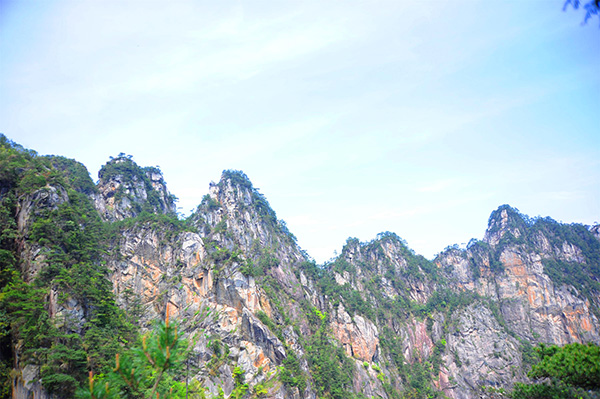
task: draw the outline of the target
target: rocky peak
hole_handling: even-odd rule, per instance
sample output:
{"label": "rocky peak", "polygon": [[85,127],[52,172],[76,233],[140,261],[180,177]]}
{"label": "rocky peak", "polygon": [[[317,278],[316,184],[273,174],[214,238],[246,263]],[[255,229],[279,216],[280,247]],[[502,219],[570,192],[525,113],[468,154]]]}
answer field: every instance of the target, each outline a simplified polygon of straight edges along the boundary
{"label": "rocky peak", "polygon": [[196,210],[190,217],[189,222],[204,240],[209,259],[214,259],[217,264],[232,262],[232,270],[238,270],[247,276],[270,275],[284,291],[299,300],[303,295],[300,285],[294,272],[300,263],[308,259],[297,244],[294,237],[288,230],[284,222],[279,220],[264,196],[255,188],[243,172],[227,170],[223,172],[219,183],[211,183],[209,190]]}
{"label": "rocky peak", "polygon": [[349,238],[340,256],[329,266],[338,284],[343,285],[347,283],[355,290],[365,293],[372,282],[377,282],[378,289],[389,298],[394,298],[398,296],[405,296],[408,291],[411,299],[421,303],[426,302],[435,288],[438,277],[437,266],[423,257],[414,253],[408,246],[406,242],[394,233],[386,232],[377,234],[377,238],[369,242],[361,243],[357,238]]}
{"label": "rocky peak", "polygon": [[241,171],[227,170],[222,173],[219,183],[211,183],[207,194],[191,218],[193,224],[206,236],[227,246],[236,246],[252,253],[252,248],[270,248],[274,250],[283,249],[293,258],[297,260],[304,258],[295,242],[295,238],[289,231],[283,221],[279,220],[266,199],[252,184],[248,177]]}
{"label": "rocky peak", "polygon": [[[236,397],[247,396],[284,399],[327,397],[399,397],[438,397],[440,392],[452,399],[490,398],[526,378],[532,343],[600,342],[600,313],[598,277],[600,273],[600,227],[561,224],[549,218],[530,219],[505,204],[492,213],[484,241],[473,240],[465,250],[449,247],[433,263],[411,251],[405,241],[392,233],[382,233],[369,243],[350,238],[339,257],[324,265],[308,262],[289,231],[243,172],[226,170],[218,183],[213,183],[194,215],[186,222],[166,217],[138,218],[112,226],[119,232],[108,240],[101,235],[101,222],[85,196],[92,197],[105,220],[116,221],[144,212],[173,213],[173,202],[158,168],[141,168],[123,153],[106,164],[99,173],[100,181],[95,187],[83,165],[61,157],[36,157],[17,147],[3,151],[6,172],[0,176],[0,218],[6,231],[0,243],[0,255],[24,272],[11,274],[25,283],[45,284],[44,294],[35,299],[51,324],[34,314],[30,319],[44,327],[32,331],[54,345],[51,349],[11,331],[13,348],[6,339],[0,352],[15,355],[0,362],[3,369],[11,372],[14,398],[51,398],[48,392],[64,393],[64,385],[46,387],[40,373],[49,371],[63,380],[83,374],[84,364],[78,370],[63,370],[73,352],[96,342],[108,342],[101,350],[120,346],[119,328],[106,323],[123,319],[121,315],[144,328],[167,313],[179,321],[184,334],[190,334],[190,380],[206,389],[206,396]],[[21,341],[34,351],[54,354],[39,363],[28,363]],[[95,309],[112,310],[113,298],[125,310],[94,318]],[[106,329],[108,335],[87,335],[91,325]],[[26,307],[14,307],[8,317],[20,317]],[[60,331],[78,337],[64,344]],[[329,387],[344,381],[333,396]]]}
{"label": "rocky peak", "polygon": [[488,221],[488,226],[484,236],[484,241],[491,245],[495,245],[499,243],[502,238],[508,233],[517,238],[524,234],[527,227],[527,221],[521,213],[515,208],[513,208],[508,205],[502,205],[492,213]]}
{"label": "rocky peak", "polygon": [[105,220],[114,221],[137,216],[142,212],[172,214],[176,213],[175,197],[169,193],[160,169],[156,167],[140,167],[133,161],[131,156],[122,153],[113,158],[102,167],[98,173],[99,179],[97,187],[97,192],[91,195],[100,214]]}
{"label": "rocky peak", "polygon": [[406,257],[413,254],[402,239],[393,233],[386,232],[378,234],[376,239],[362,243],[357,238],[349,238],[342,250],[340,258],[357,266],[357,270],[359,274],[384,274],[388,266],[392,266],[398,272],[405,269],[406,265]]}

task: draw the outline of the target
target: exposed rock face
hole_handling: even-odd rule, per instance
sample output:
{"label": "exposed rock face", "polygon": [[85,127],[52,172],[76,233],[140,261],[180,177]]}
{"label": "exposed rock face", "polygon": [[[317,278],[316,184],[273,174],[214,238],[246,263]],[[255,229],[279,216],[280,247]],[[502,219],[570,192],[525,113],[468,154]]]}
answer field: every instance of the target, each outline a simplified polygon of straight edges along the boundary
{"label": "exposed rock face", "polygon": [[120,156],[108,162],[99,172],[99,182],[97,186],[97,193],[90,194],[94,201],[97,210],[104,219],[110,221],[115,221],[134,217],[145,211],[152,213],[175,214],[176,210],[173,197],[169,192],[159,168],[141,168],[126,156]]}
{"label": "exposed rock face", "polygon": [[[303,251],[298,247],[293,236],[282,221],[278,220],[275,213],[270,207],[263,195],[253,188],[251,183],[243,173],[234,171],[225,171],[219,183],[211,183],[209,193],[203,200],[196,211],[190,218],[192,223],[209,244],[207,251],[218,258],[225,250],[240,254],[241,263],[251,264],[270,274],[288,294],[298,300],[304,297],[305,293],[300,289],[301,285],[295,274],[296,266],[307,258]],[[293,305],[289,311],[293,312],[297,311],[297,307]]]}
{"label": "exposed rock face", "polygon": [[590,228],[590,232],[594,235],[593,236],[599,240],[600,240],[600,225],[595,225]]}
{"label": "exposed rock face", "polygon": [[[221,386],[227,396],[233,390],[232,369],[236,365],[242,368],[250,385],[272,381],[286,354],[286,349],[278,337],[256,317],[256,313],[261,312],[275,319],[282,316],[270,306],[272,300],[257,284],[255,278],[241,273],[240,267],[253,259],[258,262],[268,255],[273,276],[283,282],[290,292],[300,295],[293,282],[296,278],[291,271],[291,263],[304,259],[294,242],[278,230],[277,224],[269,225],[254,207],[255,193],[250,187],[233,186],[230,180],[224,179],[217,185],[211,185],[212,204],[204,203],[204,212],[195,215],[203,237],[194,232],[184,232],[176,235],[145,225],[122,231],[119,244],[120,252],[109,264],[114,272],[111,276],[120,305],[129,309],[134,301],[141,305],[140,322],[148,327],[154,320],[164,317],[167,306],[173,318],[185,321],[183,329],[206,329],[204,335],[198,336],[194,351],[199,359],[206,361],[217,358],[215,351],[209,347],[209,341],[217,336],[229,349],[228,358],[222,360],[218,370],[202,368],[197,376],[214,396]],[[277,383],[270,388],[269,397],[301,397]],[[292,350],[302,348],[292,344],[299,339],[290,328],[285,334]],[[314,397],[314,393],[308,390],[303,397]]]}
{"label": "exposed rock face", "polygon": [[54,396],[49,395],[44,389],[40,381],[39,371],[39,367],[31,365],[26,365],[17,375],[12,382],[12,398],[17,399],[27,399],[31,398],[46,399],[50,399]]}
{"label": "exposed rock face", "polygon": [[[215,397],[221,388],[227,398],[235,389],[234,368],[242,368],[249,392],[258,387],[266,390],[260,397],[286,399],[315,399],[328,389],[318,380],[311,338],[321,336],[323,346],[337,352],[334,359],[349,357],[351,362],[343,363],[352,377],[343,391],[388,399],[402,392],[419,397],[437,390],[454,399],[486,398],[486,388],[511,389],[515,382],[527,380],[522,350],[524,343],[600,342],[599,297],[596,286],[600,248],[598,227],[568,226],[544,219],[530,220],[506,205],[493,212],[483,241],[472,242],[466,250],[448,249],[431,262],[415,253],[395,234],[385,232],[366,244],[350,238],[338,258],[325,265],[315,265],[297,245],[292,234],[242,172],[225,171],[218,183],[214,183],[186,225],[170,217],[175,214],[174,202],[158,169],[137,167],[128,156],[118,156],[102,168],[98,185],[90,189],[89,182],[80,183],[78,192],[92,197],[99,215],[117,231],[107,244],[105,260],[117,304],[126,310],[127,317],[147,329],[168,311],[194,345],[189,360],[193,377]],[[54,183],[19,196],[14,220],[19,237],[19,259],[25,282],[30,283],[49,266],[50,245],[30,239],[35,221],[49,210],[56,210],[69,201],[73,191]],[[84,301],[62,296],[56,284],[45,293],[45,307],[56,328],[67,330],[60,320],[70,320],[69,333],[82,334],[87,315]],[[48,397],[40,384],[38,368],[18,363],[13,388],[15,398]],[[54,160],[68,172],[66,161]],[[284,379],[283,371],[296,373]],[[571,270],[578,279],[568,278]],[[83,222],[72,230],[84,228]]]}
{"label": "exposed rock face", "polygon": [[585,300],[574,295],[564,286],[556,286],[544,272],[540,256],[524,254],[517,250],[508,248],[501,253],[500,260],[505,267],[505,274],[496,279],[497,285],[497,294],[500,300],[502,312],[508,324],[518,335],[531,341],[546,342],[562,345],[573,342],[600,342],[598,319],[590,311],[589,304]]}
{"label": "exposed rock face", "polygon": [[[210,262],[202,240],[198,234],[189,232],[170,238],[149,227],[141,227],[123,232],[120,245],[121,251],[119,258],[112,263],[114,273],[111,278],[120,303],[133,312],[132,304],[138,301],[140,322],[149,327],[155,319],[163,319],[168,306],[173,319],[185,320],[184,329],[205,329],[206,333],[198,337],[194,351],[199,359],[210,360],[215,354],[208,344],[209,338],[217,335],[231,350],[228,357],[241,366],[248,375],[256,375],[259,368],[266,373],[285,358],[285,351],[276,337],[253,314],[259,310],[270,312],[269,304],[264,292],[257,287],[252,277],[247,278],[237,271],[237,265],[232,263],[220,268]],[[197,377],[216,395],[220,385],[228,395],[233,388],[230,370],[223,363],[215,377],[206,369]],[[264,376],[257,376],[256,382],[264,380]]]}
{"label": "exposed rock face", "polygon": [[[236,176],[224,174],[220,183],[211,185],[209,194],[192,217],[198,233],[186,232],[170,238],[150,227],[140,227],[123,232],[120,244],[121,254],[114,262],[112,280],[122,306],[129,307],[127,293],[136,295],[145,308],[141,321],[147,325],[155,318],[161,317],[168,305],[176,318],[187,320],[186,325],[200,325],[230,348],[229,363],[243,367],[250,385],[272,381],[271,372],[281,365],[291,349],[302,359],[304,372],[309,371],[298,336],[289,326],[284,331],[285,343],[256,317],[262,311],[277,323],[284,323],[284,312],[296,319],[298,330],[304,334],[310,331],[295,300],[305,300],[328,314],[331,334],[355,362],[353,389],[364,394],[388,398],[388,393],[382,388],[385,380],[401,391],[405,382],[393,367],[386,367],[390,346],[381,346],[380,330],[386,322],[373,314],[363,314],[355,308],[349,312],[343,301],[334,306],[321,293],[316,283],[301,270],[295,273],[298,263],[305,260],[303,253],[273,214],[262,209],[264,199],[245,181],[236,181]],[[441,363],[433,385],[450,398],[467,399],[485,396],[485,387],[511,389],[515,381],[526,381],[520,343],[514,336],[532,342],[564,343],[598,341],[600,326],[587,301],[567,286],[557,286],[544,271],[543,259],[549,257],[571,262],[586,262],[581,249],[567,242],[555,246],[543,233],[536,232],[531,240],[538,246],[507,244],[507,238],[528,237],[527,225],[511,219],[510,208],[493,213],[484,241],[464,251],[451,249],[439,256],[434,265],[415,255],[396,236],[387,234],[366,245],[350,239],[339,258],[328,268],[336,285],[360,293],[361,300],[375,309],[399,299],[426,306],[437,291],[446,289],[441,276],[447,276],[449,289],[474,293],[497,304],[499,312],[494,314],[485,301],[478,301],[447,314],[433,308],[429,320],[420,320],[407,311],[399,318],[393,318],[387,322],[399,341],[399,351],[408,364],[428,362],[440,355]],[[221,386],[227,395],[233,389],[230,366],[222,364],[216,373],[206,369],[195,376],[215,395]],[[280,284],[285,295],[275,298],[267,295],[255,278],[239,272],[249,264],[259,265]],[[310,386],[303,393],[275,383],[270,389],[268,397],[287,398],[316,397]],[[210,360],[216,355],[205,340],[199,339],[195,349],[198,359]],[[211,318],[198,312],[205,307],[211,309]]]}
{"label": "exposed rock face", "polygon": [[521,353],[519,349],[520,345],[518,341],[512,337],[501,327],[488,308],[481,304],[476,303],[455,314],[452,321],[453,330],[447,336],[447,348],[443,357],[445,368],[440,371],[439,380],[439,386],[448,397],[459,399],[468,399],[473,397],[473,393],[481,390],[483,386],[498,388],[511,388],[514,381],[521,381],[525,378],[522,367]]}
{"label": "exposed rock face", "polygon": [[518,239],[523,234],[522,230],[525,224],[525,223],[515,211],[509,207],[504,206],[493,212],[489,219],[488,226],[483,241],[491,245],[495,245],[499,243],[504,236],[508,233]]}
{"label": "exposed rock face", "polygon": [[[399,295],[404,296],[408,294],[411,300],[425,304],[436,288],[436,282],[429,277],[430,270],[423,270],[423,266],[430,264],[425,259],[414,254],[399,237],[390,233],[384,233],[378,239],[366,244],[361,244],[355,239],[349,239],[340,256],[336,262],[339,266],[335,272],[335,278],[339,285],[350,284],[355,290],[364,291],[365,283],[373,279],[379,280],[380,288],[383,294],[389,298],[394,298]],[[395,277],[399,277],[402,285],[395,285],[390,281]],[[349,274],[348,270],[343,270],[344,265],[349,265],[353,272]]]}
{"label": "exposed rock face", "polygon": [[378,331],[375,325],[369,320],[359,315],[355,315],[353,319],[345,310],[342,304],[340,304],[335,315],[332,319],[331,324],[333,335],[344,347],[348,356],[354,357],[359,360],[369,362],[373,361],[379,344]]}
{"label": "exposed rock face", "polygon": [[[600,324],[597,317],[591,310],[591,303],[572,287],[556,284],[545,272],[544,262],[549,259],[579,264],[584,268],[586,260],[579,248],[572,244],[561,240],[552,245],[546,231],[531,232],[530,241],[518,240],[526,231],[511,229],[507,224],[509,210],[503,209],[499,212],[500,220],[490,217],[491,223],[485,236],[491,247],[473,246],[464,252],[456,251],[448,251],[436,260],[445,269],[451,269],[450,276],[463,289],[474,290],[480,294],[497,300],[503,316],[511,330],[519,336],[532,342],[544,342],[562,345],[573,342],[600,342]],[[500,245],[500,238],[518,231],[507,241]],[[498,272],[493,272],[489,266],[492,261],[498,265]]]}
{"label": "exposed rock face", "polygon": [[204,199],[195,214],[191,217],[193,222],[203,236],[207,236],[226,245],[235,246],[247,253],[252,253],[263,248],[269,248],[277,251],[280,258],[287,263],[291,263],[306,260],[305,256],[296,244],[295,239],[287,229],[282,221],[278,220],[275,213],[270,207],[263,195],[253,188],[251,183],[243,173],[239,172],[225,171],[219,183],[211,183],[209,187],[209,193]]}

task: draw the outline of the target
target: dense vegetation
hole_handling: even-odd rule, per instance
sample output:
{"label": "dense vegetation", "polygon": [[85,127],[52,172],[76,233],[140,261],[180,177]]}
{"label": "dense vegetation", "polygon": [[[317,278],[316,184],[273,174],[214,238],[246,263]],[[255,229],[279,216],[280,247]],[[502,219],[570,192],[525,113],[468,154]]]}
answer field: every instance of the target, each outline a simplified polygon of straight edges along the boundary
{"label": "dense vegetation", "polygon": [[[305,262],[300,265],[299,269],[314,281],[333,309],[337,309],[339,304],[343,304],[345,311],[352,315],[361,315],[384,327],[380,332],[380,344],[384,355],[387,368],[394,375],[388,376],[374,363],[373,367],[387,394],[392,398],[443,397],[442,393],[435,389],[432,383],[435,377],[439,373],[446,342],[442,339],[435,343],[431,356],[409,362],[403,355],[403,341],[391,326],[400,326],[411,316],[426,321],[430,334],[435,314],[444,314],[446,322],[442,326],[444,332],[449,331],[451,316],[455,311],[480,299],[476,293],[454,291],[441,288],[435,291],[424,304],[411,297],[411,286],[422,284],[433,286],[444,283],[444,279],[437,267],[431,262],[409,249],[406,242],[393,233],[386,232],[378,235],[376,239],[366,243],[360,243],[357,239],[349,238],[340,256],[335,261],[323,266],[317,265],[313,262]],[[386,254],[384,248],[398,250],[393,254],[401,256],[405,263],[401,265],[394,265]],[[347,276],[352,283],[338,284],[333,273]],[[393,288],[398,294],[392,297],[385,293],[387,287]],[[352,286],[358,282],[366,288],[361,293]],[[349,253],[354,254],[351,262]]]}
{"label": "dense vegetation", "polygon": [[115,367],[106,374],[94,375],[93,371],[89,371],[88,386],[78,390],[77,395],[79,399],[113,399],[121,398],[174,399],[186,397],[187,392],[185,383],[176,381],[175,376],[181,372],[186,343],[178,334],[177,325],[170,324],[168,314],[164,323],[159,323],[153,332],[144,335],[134,346],[115,355]]}
{"label": "dense vegetation", "polygon": [[553,345],[549,346],[542,344],[536,349],[540,363],[533,365],[528,375],[535,382],[530,384],[517,384],[511,396],[515,399],[567,399],[600,398],[600,347],[590,343],[585,345],[574,343],[560,347]]}
{"label": "dense vegetation", "polygon": [[[0,208],[3,229],[0,239],[0,255],[2,259],[0,306],[3,331],[3,370],[9,370],[13,355],[12,349],[16,344],[21,350],[22,361],[39,366],[42,384],[49,392],[71,397],[90,369],[100,373],[107,369],[122,342],[126,342],[135,336],[136,330],[134,326],[126,322],[123,312],[115,304],[110,283],[106,278],[108,271],[102,261],[106,229],[88,197],[82,193],[91,187],[76,162],[61,158],[39,156],[0,136],[0,185],[3,193]],[[18,201],[32,204],[36,207],[32,218],[19,227],[16,222]],[[20,257],[24,249],[38,253],[44,260],[42,269],[36,274],[29,273],[36,264],[24,264],[27,260]],[[4,376],[3,387],[5,394],[10,384]],[[52,308],[61,311],[51,316]]]}
{"label": "dense vegetation", "polygon": [[[137,327],[116,304],[104,259],[108,243],[114,240],[121,230],[138,225],[158,226],[168,236],[170,232],[176,234],[186,228],[175,216],[150,213],[141,208],[139,217],[112,224],[102,222],[88,195],[98,191],[82,164],[66,158],[53,156],[43,157],[9,140],[4,136],[0,136],[0,217],[2,228],[0,239],[0,326],[2,397],[6,397],[10,389],[9,373],[13,360],[15,345],[19,348],[20,361],[39,366],[41,381],[47,392],[70,398],[86,378],[89,370],[99,375],[111,369],[115,358],[124,343],[135,341],[137,334]],[[141,169],[127,158],[120,157],[103,167],[102,176],[117,174],[131,180],[140,179],[148,190],[148,210],[154,212],[159,203],[146,175],[154,170]],[[24,225],[17,226],[20,205],[30,203],[34,210]],[[22,259],[22,253],[36,253],[39,260],[30,265],[30,258]],[[38,261],[43,268],[34,273]]]}

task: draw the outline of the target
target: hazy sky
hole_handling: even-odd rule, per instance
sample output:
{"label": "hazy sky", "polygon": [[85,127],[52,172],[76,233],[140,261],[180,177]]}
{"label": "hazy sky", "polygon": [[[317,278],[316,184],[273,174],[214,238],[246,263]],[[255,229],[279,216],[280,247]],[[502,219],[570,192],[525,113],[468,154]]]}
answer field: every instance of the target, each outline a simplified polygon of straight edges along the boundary
{"label": "hazy sky", "polygon": [[350,236],[368,241],[381,231],[394,231],[419,253],[431,257],[448,245],[483,237],[489,214],[501,204],[509,204],[530,215],[550,216],[565,222],[600,222],[600,31],[597,18],[582,27],[583,11],[562,11],[563,0],[461,1],[73,1],[0,1],[0,133],[41,154],[59,154],[85,163],[95,181],[101,164],[121,152],[131,154],[140,166],[160,166],[185,215],[198,205],[210,182],[219,180],[222,169],[243,169],[298,239],[300,245],[319,262],[332,257]]}

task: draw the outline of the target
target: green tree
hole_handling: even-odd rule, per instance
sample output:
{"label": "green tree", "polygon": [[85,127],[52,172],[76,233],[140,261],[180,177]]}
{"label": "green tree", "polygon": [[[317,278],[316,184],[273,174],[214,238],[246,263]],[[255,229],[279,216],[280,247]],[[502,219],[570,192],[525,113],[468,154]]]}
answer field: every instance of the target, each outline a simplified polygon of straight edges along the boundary
{"label": "green tree", "polygon": [[175,373],[182,363],[186,343],[178,335],[177,326],[169,323],[168,313],[166,321],[159,324],[153,332],[145,334],[139,342],[133,347],[116,355],[114,370],[106,375],[100,375],[94,376],[92,371],[89,372],[89,387],[78,391],[77,395],[78,399],[91,399],[144,398],[152,399],[185,397],[185,384],[174,380]]}
{"label": "green tree", "polygon": [[549,346],[542,344],[536,349],[540,357],[540,362],[533,366],[528,374],[535,382],[531,384],[517,384],[513,393],[513,399],[574,398],[595,398],[600,397],[600,347],[592,343],[584,344],[574,343],[560,347],[553,345]]}

